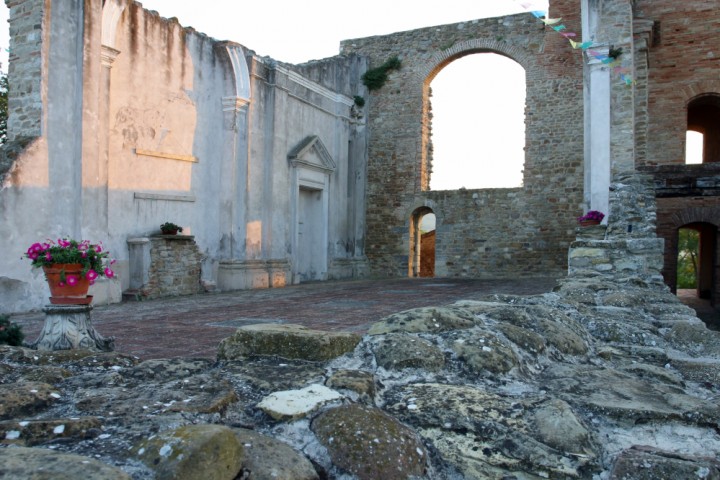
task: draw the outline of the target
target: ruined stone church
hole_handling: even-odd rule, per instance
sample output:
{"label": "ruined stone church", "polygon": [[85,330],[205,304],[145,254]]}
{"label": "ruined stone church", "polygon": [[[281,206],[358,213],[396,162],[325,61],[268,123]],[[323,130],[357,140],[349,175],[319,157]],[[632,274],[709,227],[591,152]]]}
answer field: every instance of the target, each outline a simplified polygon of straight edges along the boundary
{"label": "ruined stone church", "polygon": [[[380,276],[420,276],[422,260],[420,221],[428,212],[436,215],[434,276],[444,277],[511,278],[519,276],[564,276],[568,271],[568,248],[577,239],[576,217],[591,209],[606,212],[607,234],[625,241],[628,251],[639,248],[632,240],[657,235],[664,260],[658,267],[669,287],[675,288],[679,228],[693,228],[700,236],[698,294],[714,301],[720,295],[717,228],[720,223],[720,38],[720,2],[703,0],[550,0],[550,16],[561,17],[565,31],[551,28],[530,13],[462,22],[342,42],[338,56],[295,66],[257,55],[247,45],[214,39],[128,0],[8,0],[10,32],[8,140],[0,156],[0,231],[5,247],[0,263],[0,313],[26,311],[47,304],[47,286],[21,255],[33,242],[66,236],[101,241],[116,260],[117,277],[92,286],[95,303],[120,301],[124,291],[146,296],[287,286],[298,282]],[[522,187],[501,189],[430,190],[433,151],[430,82],[446,65],[469,54],[498,53],[522,65],[526,77],[525,156]],[[400,63],[380,89],[368,90],[362,75],[396,56]],[[646,202],[619,194],[617,185],[648,178],[655,194]],[[703,164],[685,162],[686,132],[703,134]],[[620,260],[598,264],[618,275],[630,274],[639,264]],[[171,238],[159,236],[159,225],[169,221],[183,226],[183,235]],[[592,44],[592,50],[574,48],[564,31]],[[618,69],[603,61],[611,51],[620,63]]]}

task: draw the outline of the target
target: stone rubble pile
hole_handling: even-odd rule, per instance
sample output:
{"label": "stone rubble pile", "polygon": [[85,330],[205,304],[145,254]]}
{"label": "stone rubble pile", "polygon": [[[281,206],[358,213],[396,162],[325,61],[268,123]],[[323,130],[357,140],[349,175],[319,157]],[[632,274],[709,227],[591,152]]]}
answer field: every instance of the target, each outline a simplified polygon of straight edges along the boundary
{"label": "stone rubble pile", "polygon": [[368,335],[337,334],[281,325],[244,327],[221,343],[217,362],[204,359],[139,360],[122,354],[75,351],[47,352],[0,346],[0,478],[26,479],[45,471],[45,478],[232,479],[568,479],[610,480],[672,478],[719,479],[720,467],[720,333],[710,330],[670,293],[653,283],[609,281],[591,277],[565,280],[551,293],[528,297],[497,295],[442,307],[416,309],[394,314],[373,325]]}

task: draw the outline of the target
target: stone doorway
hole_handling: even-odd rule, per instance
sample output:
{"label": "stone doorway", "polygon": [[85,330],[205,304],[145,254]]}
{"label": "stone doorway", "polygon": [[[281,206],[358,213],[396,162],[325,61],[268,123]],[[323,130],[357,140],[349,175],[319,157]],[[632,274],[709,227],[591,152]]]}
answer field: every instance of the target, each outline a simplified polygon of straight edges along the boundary
{"label": "stone doorway", "polygon": [[410,277],[435,277],[436,225],[436,217],[432,209],[428,207],[420,207],[413,212],[410,221],[410,251],[408,264]]}

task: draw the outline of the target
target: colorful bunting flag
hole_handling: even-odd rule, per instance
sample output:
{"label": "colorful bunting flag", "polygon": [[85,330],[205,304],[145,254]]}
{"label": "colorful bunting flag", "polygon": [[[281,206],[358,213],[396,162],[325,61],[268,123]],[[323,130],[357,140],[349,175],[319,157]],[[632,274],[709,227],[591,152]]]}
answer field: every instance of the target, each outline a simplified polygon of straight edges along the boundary
{"label": "colorful bunting flag", "polygon": [[597,44],[590,41],[580,43],[571,39],[578,36],[575,32],[567,31],[567,27],[563,24],[557,25],[563,20],[560,18],[547,18],[547,12],[542,10],[536,10],[532,8],[534,4],[527,2],[518,2],[524,9],[530,11],[531,14],[540,20],[546,25],[550,27],[568,40],[573,49],[581,49],[605,65],[612,68],[613,73],[618,74],[623,81],[629,86],[634,82],[629,74],[630,69],[621,65],[620,59],[619,61],[616,55],[612,57],[596,50],[590,49]]}

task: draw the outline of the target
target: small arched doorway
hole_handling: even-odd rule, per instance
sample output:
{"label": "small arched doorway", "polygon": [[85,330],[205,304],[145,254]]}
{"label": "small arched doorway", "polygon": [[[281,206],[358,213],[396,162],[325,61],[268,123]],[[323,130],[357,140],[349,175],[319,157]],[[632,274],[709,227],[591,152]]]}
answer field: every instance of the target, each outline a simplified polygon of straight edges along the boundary
{"label": "small arched doorway", "polygon": [[694,288],[697,298],[709,300],[715,306],[719,290],[716,284],[716,271],[718,243],[717,227],[711,223],[697,222],[684,225],[677,230],[677,250],[677,276],[676,280],[677,290]]}
{"label": "small arched doorway", "polygon": [[427,207],[420,207],[413,212],[410,219],[410,245],[409,260],[408,264],[409,268],[408,275],[411,277],[434,277],[435,273],[436,220],[435,214],[431,208]]}

